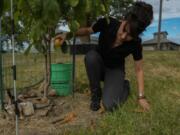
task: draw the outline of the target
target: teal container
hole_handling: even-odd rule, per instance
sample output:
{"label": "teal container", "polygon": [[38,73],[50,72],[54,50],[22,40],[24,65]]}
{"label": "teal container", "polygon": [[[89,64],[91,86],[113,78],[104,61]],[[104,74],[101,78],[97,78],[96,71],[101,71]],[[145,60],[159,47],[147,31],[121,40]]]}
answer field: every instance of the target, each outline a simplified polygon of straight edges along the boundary
{"label": "teal container", "polygon": [[51,84],[51,87],[56,91],[57,95],[62,96],[67,96],[71,94],[72,94],[72,84],[70,83],[65,83],[63,84]]}
{"label": "teal container", "polygon": [[57,95],[62,96],[66,96],[71,94],[72,92],[72,64],[70,63],[60,63],[56,64],[51,64],[51,87],[55,90],[56,90]]}
{"label": "teal container", "polygon": [[61,83],[68,82],[72,80],[72,64],[70,63],[61,63],[59,64],[51,64],[51,82],[54,83]]}

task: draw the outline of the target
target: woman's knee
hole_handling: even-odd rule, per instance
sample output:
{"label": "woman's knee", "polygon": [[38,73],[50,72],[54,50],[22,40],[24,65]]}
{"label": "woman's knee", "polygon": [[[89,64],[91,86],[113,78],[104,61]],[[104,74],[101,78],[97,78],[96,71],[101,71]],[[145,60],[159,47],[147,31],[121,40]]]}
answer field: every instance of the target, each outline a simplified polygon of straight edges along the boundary
{"label": "woman's knee", "polygon": [[103,97],[102,101],[103,105],[105,109],[105,110],[110,111],[112,111],[117,108],[118,104],[114,101],[111,99],[104,99]]}
{"label": "woman's knee", "polygon": [[85,63],[88,63],[93,64],[97,61],[99,56],[98,52],[94,51],[96,50],[93,50],[89,51],[86,55],[84,61],[85,59]]}

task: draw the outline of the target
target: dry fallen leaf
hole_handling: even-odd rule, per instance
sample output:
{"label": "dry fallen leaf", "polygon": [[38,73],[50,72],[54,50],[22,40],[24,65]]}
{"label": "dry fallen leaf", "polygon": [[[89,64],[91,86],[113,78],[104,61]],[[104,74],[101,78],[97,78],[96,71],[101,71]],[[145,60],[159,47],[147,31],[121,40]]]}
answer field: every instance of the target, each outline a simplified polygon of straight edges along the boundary
{"label": "dry fallen leaf", "polygon": [[94,120],[91,120],[90,123],[90,128],[93,132],[95,130],[96,124]]}
{"label": "dry fallen leaf", "polygon": [[44,98],[41,98],[41,103],[46,103],[50,100],[46,97],[42,97]]}
{"label": "dry fallen leaf", "polygon": [[91,96],[91,91],[89,90],[85,90],[84,93],[86,96]]}
{"label": "dry fallen leaf", "polygon": [[74,112],[71,112],[67,114],[63,119],[60,124],[63,124],[68,123],[73,121],[77,116]]}
{"label": "dry fallen leaf", "polygon": [[48,96],[51,96],[52,97],[57,95],[55,90],[51,89],[53,90],[49,91]]}
{"label": "dry fallen leaf", "polygon": [[103,104],[101,100],[100,106],[101,106],[99,110],[98,111],[99,114],[103,114],[105,111],[104,105]]}
{"label": "dry fallen leaf", "polygon": [[147,112],[145,109],[136,109],[132,112],[142,113]]}

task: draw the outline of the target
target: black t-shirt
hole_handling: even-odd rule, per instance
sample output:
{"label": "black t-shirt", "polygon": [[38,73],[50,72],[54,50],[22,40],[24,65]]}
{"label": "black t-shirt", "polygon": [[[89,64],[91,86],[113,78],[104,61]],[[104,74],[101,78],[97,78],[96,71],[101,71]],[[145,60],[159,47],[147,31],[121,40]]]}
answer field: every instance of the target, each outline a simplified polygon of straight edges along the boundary
{"label": "black t-shirt", "polygon": [[92,28],[95,33],[98,32],[100,32],[99,39],[99,45],[97,51],[99,52],[103,59],[105,65],[110,68],[115,68],[119,67],[124,68],[125,62],[125,57],[126,57],[130,54],[132,54],[135,61],[143,59],[142,58],[142,51],[141,38],[134,39],[130,41],[127,41],[123,42],[123,44],[116,47],[112,47],[113,43],[115,40],[118,29],[121,24],[122,23],[115,19],[110,17],[110,22],[108,23],[106,18],[102,18],[97,21],[93,26]]}

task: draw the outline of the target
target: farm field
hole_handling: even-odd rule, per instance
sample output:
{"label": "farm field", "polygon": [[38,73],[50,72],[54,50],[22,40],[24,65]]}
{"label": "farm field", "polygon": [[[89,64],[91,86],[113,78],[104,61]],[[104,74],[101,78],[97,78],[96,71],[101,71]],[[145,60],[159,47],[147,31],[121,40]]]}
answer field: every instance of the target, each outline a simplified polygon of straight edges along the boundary
{"label": "farm field", "polygon": [[[126,61],[126,78],[130,80],[131,84],[131,92],[127,102],[113,113],[105,112],[91,112],[89,109],[90,98],[87,78],[84,65],[84,55],[78,55],[76,61],[76,89],[74,99],[72,96],[64,97],[50,97],[56,106],[50,111],[46,117],[41,117],[37,114],[26,118],[20,121],[20,125],[19,128],[22,135],[74,135],[151,135],[178,135],[180,132],[180,60],[180,52],[176,51],[144,51],[144,63],[145,85],[145,90],[146,96],[152,106],[150,112],[142,112],[137,103],[136,92],[136,81],[132,58],[130,55]],[[24,87],[29,86],[41,80],[44,74],[44,62],[42,56],[29,55],[28,57],[17,56],[17,76],[19,76],[17,81],[19,93]],[[14,120],[6,118],[2,111],[0,114],[0,135],[11,135],[15,134]],[[70,55],[52,54],[52,63],[56,63],[68,61],[71,61]],[[74,118],[68,122],[52,124],[52,121],[56,118],[74,113]],[[6,77],[5,84],[7,87],[11,87],[10,78],[11,75],[6,74],[9,71],[5,71]],[[37,86],[29,90],[32,91],[38,92],[38,86]],[[10,56],[6,56],[6,59],[11,59]]]}

